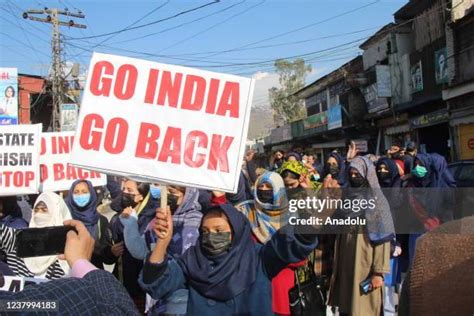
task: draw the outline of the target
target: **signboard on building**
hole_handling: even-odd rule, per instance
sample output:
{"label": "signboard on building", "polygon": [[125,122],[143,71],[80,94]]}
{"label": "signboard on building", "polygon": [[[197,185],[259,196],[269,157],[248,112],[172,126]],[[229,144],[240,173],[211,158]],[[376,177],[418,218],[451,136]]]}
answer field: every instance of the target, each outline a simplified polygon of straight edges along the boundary
{"label": "signboard on building", "polygon": [[368,152],[368,144],[367,140],[363,140],[357,139],[358,140],[354,140],[355,145],[358,152],[360,152],[364,153]]}
{"label": "signboard on building", "polygon": [[392,97],[392,87],[391,83],[390,66],[386,65],[377,65],[376,68],[376,76],[377,84],[376,82],[377,92],[377,96],[380,98]]}
{"label": "signboard on building", "polygon": [[328,128],[329,130],[342,127],[342,108],[341,104],[337,104],[331,106],[328,111]]}
{"label": "signboard on building", "polygon": [[412,93],[423,91],[424,88],[423,83],[422,64],[420,60],[419,62],[411,66],[411,89]]}
{"label": "signboard on building", "polygon": [[474,159],[474,124],[461,124],[459,127],[459,137],[460,157],[458,158],[465,160],[470,159]]}
{"label": "signboard on building", "polygon": [[369,113],[376,113],[386,109],[390,107],[389,106],[387,98],[380,98],[376,95],[378,95],[377,90],[377,84],[373,84],[369,86],[362,89]]}
{"label": "signboard on building", "polygon": [[285,125],[278,128],[272,129],[271,134],[271,142],[272,144],[279,143],[285,141],[292,140],[291,127],[290,123]]}
{"label": "signboard on building", "polygon": [[18,75],[17,68],[0,68],[0,125],[7,125],[18,124]]}
{"label": "signboard on building", "polygon": [[410,124],[412,128],[418,128],[425,127],[441,123],[446,121],[449,120],[449,115],[447,111],[448,110],[442,109],[444,110],[441,110],[430,113],[414,118],[410,120]]}
{"label": "signboard on building", "polygon": [[448,75],[447,52],[447,51],[446,47],[435,52],[435,75],[436,83],[439,84],[444,83],[448,83],[449,80]]}
{"label": "signboard on building", "polygon": [[320,113],[312,115],[304,119],[303,118],[303,123],[304,129],[309,129],[319,127],[328,124],[328,119],[327,112],[325,111]]}
{"label": "signboard on building", "polygon": [[61,131],[75,131],[77,123],[78,112],[78,108],[76,104],[61,104],[60,113],[60,117]]}

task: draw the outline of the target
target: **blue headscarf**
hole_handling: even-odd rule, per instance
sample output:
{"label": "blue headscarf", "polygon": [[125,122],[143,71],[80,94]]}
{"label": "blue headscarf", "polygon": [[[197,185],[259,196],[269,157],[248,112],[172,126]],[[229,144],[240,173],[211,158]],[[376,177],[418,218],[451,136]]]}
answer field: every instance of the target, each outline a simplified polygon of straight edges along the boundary
{"label": "blue headscarf", "polygon": [[381,166],[380,165],[384,164],[387,166],[389,173],[391,181],[389,188],[390,187],[395,187],[400,186],[400,175],[398,169],[398,167],[395,162],[391,159],[387,157],[382,157],[377,161],[376,165],[376,169],[377,169]]}
{"label": "blue headscarf", "polygon": [[[98,238],[97,226],[100,219],[100,215],[97,211],[97,195],[95,190],[90,181],[86,180],[76,180],[72,185],[66,198],[65,202],[69,209],[71,213],[73,219],[81,221],[86,227],[93,238],[96,239]],[[79,207],[74,201],[73,196],[74,188],[81,182],[87,184],[90,194],[90,199],[88,203],[83,207]]]}
{"label": "blue headscarf", "polygon": [[188,284],[203,296],[218,301],[226,301],[241,293],[250,287],[256,280],[258,257],[257,250],[254,242],[251,237],[251,228],[247,219],[230,204],[226,203],[216,207],[226,216],[232,229],[232,243],[229,251],[219,256],[218,260],[213,260],[207,257],[203,252],[201,246],[201,236],[197,244],[189,248],[178,261],[186,277]]}
{"label": "blue headscarf", "polygon": [[418,180],[422,187],[437,188],[445,188],[449,187],[454,188],[456,187],[456,183],[451,173],[448,168],[447,163],[444,157],[436,153],[432,153],[428,154],[418,153],[415,158],[415,162],[417,159],[427,170],[427,174],[422,179]]}

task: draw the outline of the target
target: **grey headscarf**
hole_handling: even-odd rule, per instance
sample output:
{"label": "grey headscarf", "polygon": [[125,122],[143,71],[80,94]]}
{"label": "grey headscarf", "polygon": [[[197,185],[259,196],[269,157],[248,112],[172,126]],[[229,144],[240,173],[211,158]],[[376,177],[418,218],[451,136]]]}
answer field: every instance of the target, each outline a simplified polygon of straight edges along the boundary
{"label": "grey headscarf", "polygon": [[395,230],[389,204],[386,198],[383,194],[378,181],[374,164],[366,157],[357,156],[350,163],[350,168],[356,169],[362,177],[366,179],[369,185],[367,189],[368,194],[364,194],[366,199],[374,199],[376,207],[372,209],[368,206],[364,211],[364,215],[367,221],[367,229],[369,238],[373,244],[378,244],[393,240],[395,237]]}

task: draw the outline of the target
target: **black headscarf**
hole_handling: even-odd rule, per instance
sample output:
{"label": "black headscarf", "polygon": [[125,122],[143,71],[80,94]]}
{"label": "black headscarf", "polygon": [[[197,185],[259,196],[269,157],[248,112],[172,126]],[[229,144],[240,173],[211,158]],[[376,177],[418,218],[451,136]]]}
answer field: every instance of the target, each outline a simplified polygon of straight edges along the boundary
{"label": "black headscarf", "polygon": [[218,257],[217,260],[208,258],[204,253],[201,247],[201,236],[197,244],[189,248],[178,261],[183,270],[189,285],[199,292],[202,296],[219,301],[226,301],[234,297],[250,287],[255,282],[257,271],[257,263],[258,259],[254,241],[251,238],[251,227],[246,217],[231,205],[227,203],[215,207],[227,216],[230,225],[232,229],[232,243],[228,252]]}
{"label": "black headscarf", "polygon": [[[348,181],[347,176],[346,165],[345,161],[342,156],[335,152],[332,152],[328,158],[332,157],[337,160],[339,171],[339,173],[337,177],[338,184],[342,187],[348,187]],[[323,174],[321,175],[321,179],[323,179],[329,174],[330,174],[328,166],[326,162],[323,169]]]}
{"label": "black headscarf", "polygon": [[[390,185],[386,186],[386,185],[381,183],[379,184],[383,187],[395,187],[400,185],[400,176],[397,165],[396,164],[393,160],[387,157],[383,157],[378,160],[376,164],[376,169],[377,171],[382,164],[386,165],[389,173],[390,179]],[[379,181],[380,183],[380,178]]]}

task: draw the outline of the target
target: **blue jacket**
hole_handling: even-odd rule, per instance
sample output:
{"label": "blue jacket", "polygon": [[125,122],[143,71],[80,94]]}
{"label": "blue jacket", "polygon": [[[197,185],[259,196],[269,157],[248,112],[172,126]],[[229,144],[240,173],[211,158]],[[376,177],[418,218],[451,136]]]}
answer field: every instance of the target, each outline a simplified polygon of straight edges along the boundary
{"label": "blue jacket", "polygon": [[[248,289],[231,299],[224,302],[212,300],[205,297],[193,288],[189,288],[187,315],[273,315],[272,306],[271,279],[289,264],[303,260],[317,247],[317,235],[295,235],[288,227],[284,227],[281,231],[273,235],[272,239],[264,245],[254,245],[258,255],[256,280]],[[186,278],[180,265],[172,257],[160,264],[151,264],[148,257],[139,278],[140,286],[155,299],[161,298],[178,289],[186,288]]]}

